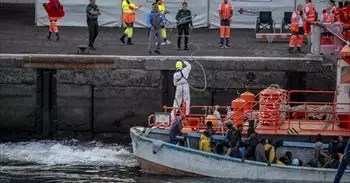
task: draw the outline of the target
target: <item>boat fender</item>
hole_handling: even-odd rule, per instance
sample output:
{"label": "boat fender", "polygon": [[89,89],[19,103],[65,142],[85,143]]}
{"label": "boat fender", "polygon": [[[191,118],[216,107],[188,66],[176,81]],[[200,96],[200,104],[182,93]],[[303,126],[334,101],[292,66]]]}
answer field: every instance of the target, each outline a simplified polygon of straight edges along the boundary
{"label": "boat fender", "polygon": [[157,141],[153,141],[152,145],[154,146],[152,146],[153,154],[156,154],[161,148],[164,142],[160,140],[155,140]]}

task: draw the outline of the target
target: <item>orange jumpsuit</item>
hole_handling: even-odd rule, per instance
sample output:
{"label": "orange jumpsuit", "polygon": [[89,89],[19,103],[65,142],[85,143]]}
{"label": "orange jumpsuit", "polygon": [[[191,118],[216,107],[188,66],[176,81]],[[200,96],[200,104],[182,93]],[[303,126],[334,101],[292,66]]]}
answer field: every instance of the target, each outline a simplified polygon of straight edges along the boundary
{"label": "orange jumpsuit", "polygon": [[292,14],[291,19],[291,28],[292,35],[290,39],[289,45],[290,49],[295,48],[293,47],[298,47],[298,51],[299,51],[303,44],[303,38],[304,34],[303,27],[303,18],[298,11],[294,11]]}
{"label": "orange jumpsuit", "polygon": [[313,23],[314,22],[316,18],[316,14],[315,5],[314,3],[308,3],[305,8],[304,11],[304,12],[306,15],[306,21],[304,23],[304,31],[306,36],[310,36],[311,34],[311,23]]}

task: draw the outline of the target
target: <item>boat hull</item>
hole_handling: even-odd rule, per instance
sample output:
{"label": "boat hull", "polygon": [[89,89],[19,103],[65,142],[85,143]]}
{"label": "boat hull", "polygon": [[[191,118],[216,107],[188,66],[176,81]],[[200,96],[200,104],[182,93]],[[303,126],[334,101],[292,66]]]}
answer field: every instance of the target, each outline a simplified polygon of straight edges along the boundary
{"label": "boat hull", "polygon": [[[133,150],[134,155],[140,160],[141,167],[145,172],[152,173],[193,176],[204,176],[222,178],[247,179],[270,181],[283,181],[324,182],[331,182],[333,181],[336,170],[332,169],[327,169],[303,167],[273,165],[270,167],[263,163],[251,161],[247,161],[243,162],[239,159],[204,152],[189,148],[174,145],[155,139],[148,138],[141,133],[145,131],[143,127],[133,127],[130,132],[132,140]],[[342,178],[343,182],[350,182],[350,172],[346,172]]]}

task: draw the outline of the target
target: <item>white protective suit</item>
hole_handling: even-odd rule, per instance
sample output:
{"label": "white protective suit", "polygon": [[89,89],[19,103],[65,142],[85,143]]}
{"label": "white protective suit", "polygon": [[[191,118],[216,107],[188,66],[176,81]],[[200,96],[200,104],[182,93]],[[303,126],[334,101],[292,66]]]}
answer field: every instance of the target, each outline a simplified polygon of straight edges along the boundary
{"label": "white protective suit", "polygon": [[[173,78],[174,86],[176,86],[176,89],[174,103],[173,107],[175,107],[178,109],[173,109],[171,114],[172,118],[172,121],[175,120],[175,116],[174,116],[179,108],[182,102],[184,101],[186,105],[186,115],[189,115],[190,111],[190,94],[189,85],[187,80],[189,76],[189,74],[191,70],[191,65],[189,62],[185,61],[184,62],[185,67],[183,69],[176,72],[174,74]],[[181,73],[182,71],[182,75]]]}

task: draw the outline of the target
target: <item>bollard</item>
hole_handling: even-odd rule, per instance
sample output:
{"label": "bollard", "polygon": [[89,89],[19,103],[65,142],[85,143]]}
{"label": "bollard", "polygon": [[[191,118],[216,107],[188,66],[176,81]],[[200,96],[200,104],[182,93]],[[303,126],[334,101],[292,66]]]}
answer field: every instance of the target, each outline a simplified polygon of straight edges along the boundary
{"label": "bollard", "polygon": [[321,36],[321,27],[318,25],[314,23],[311,26],[312,33],[311,34],[311,53],[316,56],[320,55]]}

